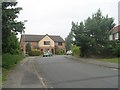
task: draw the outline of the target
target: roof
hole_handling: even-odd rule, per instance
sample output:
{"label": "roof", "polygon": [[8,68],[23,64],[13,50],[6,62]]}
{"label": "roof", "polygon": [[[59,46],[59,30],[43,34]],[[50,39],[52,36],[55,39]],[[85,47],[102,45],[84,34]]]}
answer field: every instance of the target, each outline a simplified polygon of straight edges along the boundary
{"label": "roof", "polygon": [[120,25],[113,27],[112,32],[113,33],[115,33],[120,32]]}
{"label": "roof", "polygon": [[64,41],[60,36],[50,35],[46,34],[46,35],[29,35],[25,34],[25,36],[23,35],[21,35],[21,39],[25,37],[25,41],[28,42],[37,42],[41,40],[47,35],[53,40],[53,41],[58,42],[64,42]]}

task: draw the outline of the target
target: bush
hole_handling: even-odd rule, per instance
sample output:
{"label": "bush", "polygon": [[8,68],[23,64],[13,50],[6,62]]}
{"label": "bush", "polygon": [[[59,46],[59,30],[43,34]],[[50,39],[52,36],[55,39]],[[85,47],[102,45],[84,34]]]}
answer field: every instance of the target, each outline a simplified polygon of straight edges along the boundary
{"label": "bush", "polygon": [[120,41],[118,40],[114,41],[112,41],[111,44],[112,48],[111,46],[111,50],[112,52],[111,51],[112,54],[113,55],[119,57],[120,57]]}
{"label": "bush", "polygon": [[75,45],[73,45],[72,48],[72,55],[76,57],[80,57],[80,47],[79,47]]}
{"label": "bush", "polygon": [[57,48],[56,53],[58,55],[64,55],[64,50],[62,49]]}
{"label": "bush", "polygon": [[2,57],[2,67],[6,69],[9,69],[16,65],[19,61],[23,59],[23,56],[21,54],[17,55],[8,54],[7,52],[7,54],[3,54]]}
{"label": "bush", "polygon": [[33,56],[39,56],[40,55],[40,51],[38,50],[31,50],[30,54],[28,55]]}
{"label": "bush", "polygon": [[120,41],[119,40],[115,40],[113,41],[109,41],[109,44],[103,48],[104,49],[100,51],[102,51],[101,56],[110,57],[120,57]]}

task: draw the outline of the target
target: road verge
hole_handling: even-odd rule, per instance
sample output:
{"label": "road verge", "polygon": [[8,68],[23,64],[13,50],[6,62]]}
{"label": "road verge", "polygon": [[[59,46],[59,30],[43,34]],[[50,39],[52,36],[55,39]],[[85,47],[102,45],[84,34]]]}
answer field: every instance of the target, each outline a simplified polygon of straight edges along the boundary
{"label": "road verge", "polygon": [[119,69],[119,65],[116,63],[105,62],[96,60],[97,59],[85,58],[79,58],[68,55],[69,56],[65,56],[65,58],[73,59],[74,60],[78,60],[82,62],[93,64],[100,66],[106,67],[109,68]]}

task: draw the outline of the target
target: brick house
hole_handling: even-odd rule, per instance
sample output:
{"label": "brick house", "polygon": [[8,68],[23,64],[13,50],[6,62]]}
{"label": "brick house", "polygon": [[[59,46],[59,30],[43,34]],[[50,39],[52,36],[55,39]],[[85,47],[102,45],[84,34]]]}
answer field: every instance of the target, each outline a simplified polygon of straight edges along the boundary
{"label": "brick house", "polygon": [[59,49],[64,51],[64,53],[66,49],[65,48],[65,41],[59,36],[47,35],[49,34],[43,35],[30,35],[24,34],[26,35],[21,35],[20,42],[20,46],[23,51],[25,49],[26,50],[24,46],[25,44],[25,47],[27,43],[30,43],[32,49],[36,49],[41,51],[39,52],[43,52],[42,53],[49,50],[50,51],[54,54],[56,53],[56,49]]}
{"label": "brick house", "polygon": [[118,40],[119,39],[120,41],[120,25],[113,27],[113,29],[111,31],[110,40]]}

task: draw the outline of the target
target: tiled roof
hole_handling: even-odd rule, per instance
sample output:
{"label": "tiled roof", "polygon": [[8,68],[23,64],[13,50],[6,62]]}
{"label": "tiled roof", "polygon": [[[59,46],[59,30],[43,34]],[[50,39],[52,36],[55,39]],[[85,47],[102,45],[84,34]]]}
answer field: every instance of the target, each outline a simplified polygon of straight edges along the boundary
{"label": "tiled roof", "polygon": [[113,27],[112,32],[113,33],[115,33],[120,32],[120,25],[119,25],[115,27]]}
{"label": "tiled roof", "polygon": [[57,42],[64,42],[64,41],[60,36],[50,35],[46,34],[46,35],[29,35],[25,34],[25,36],[23,35],[21,35],[21,39],[25,37],[25,41],[28,42],[37,42],[41,40],[41,38],[42,40],[44,36],[45,37],[47,35],[54,41]]}

